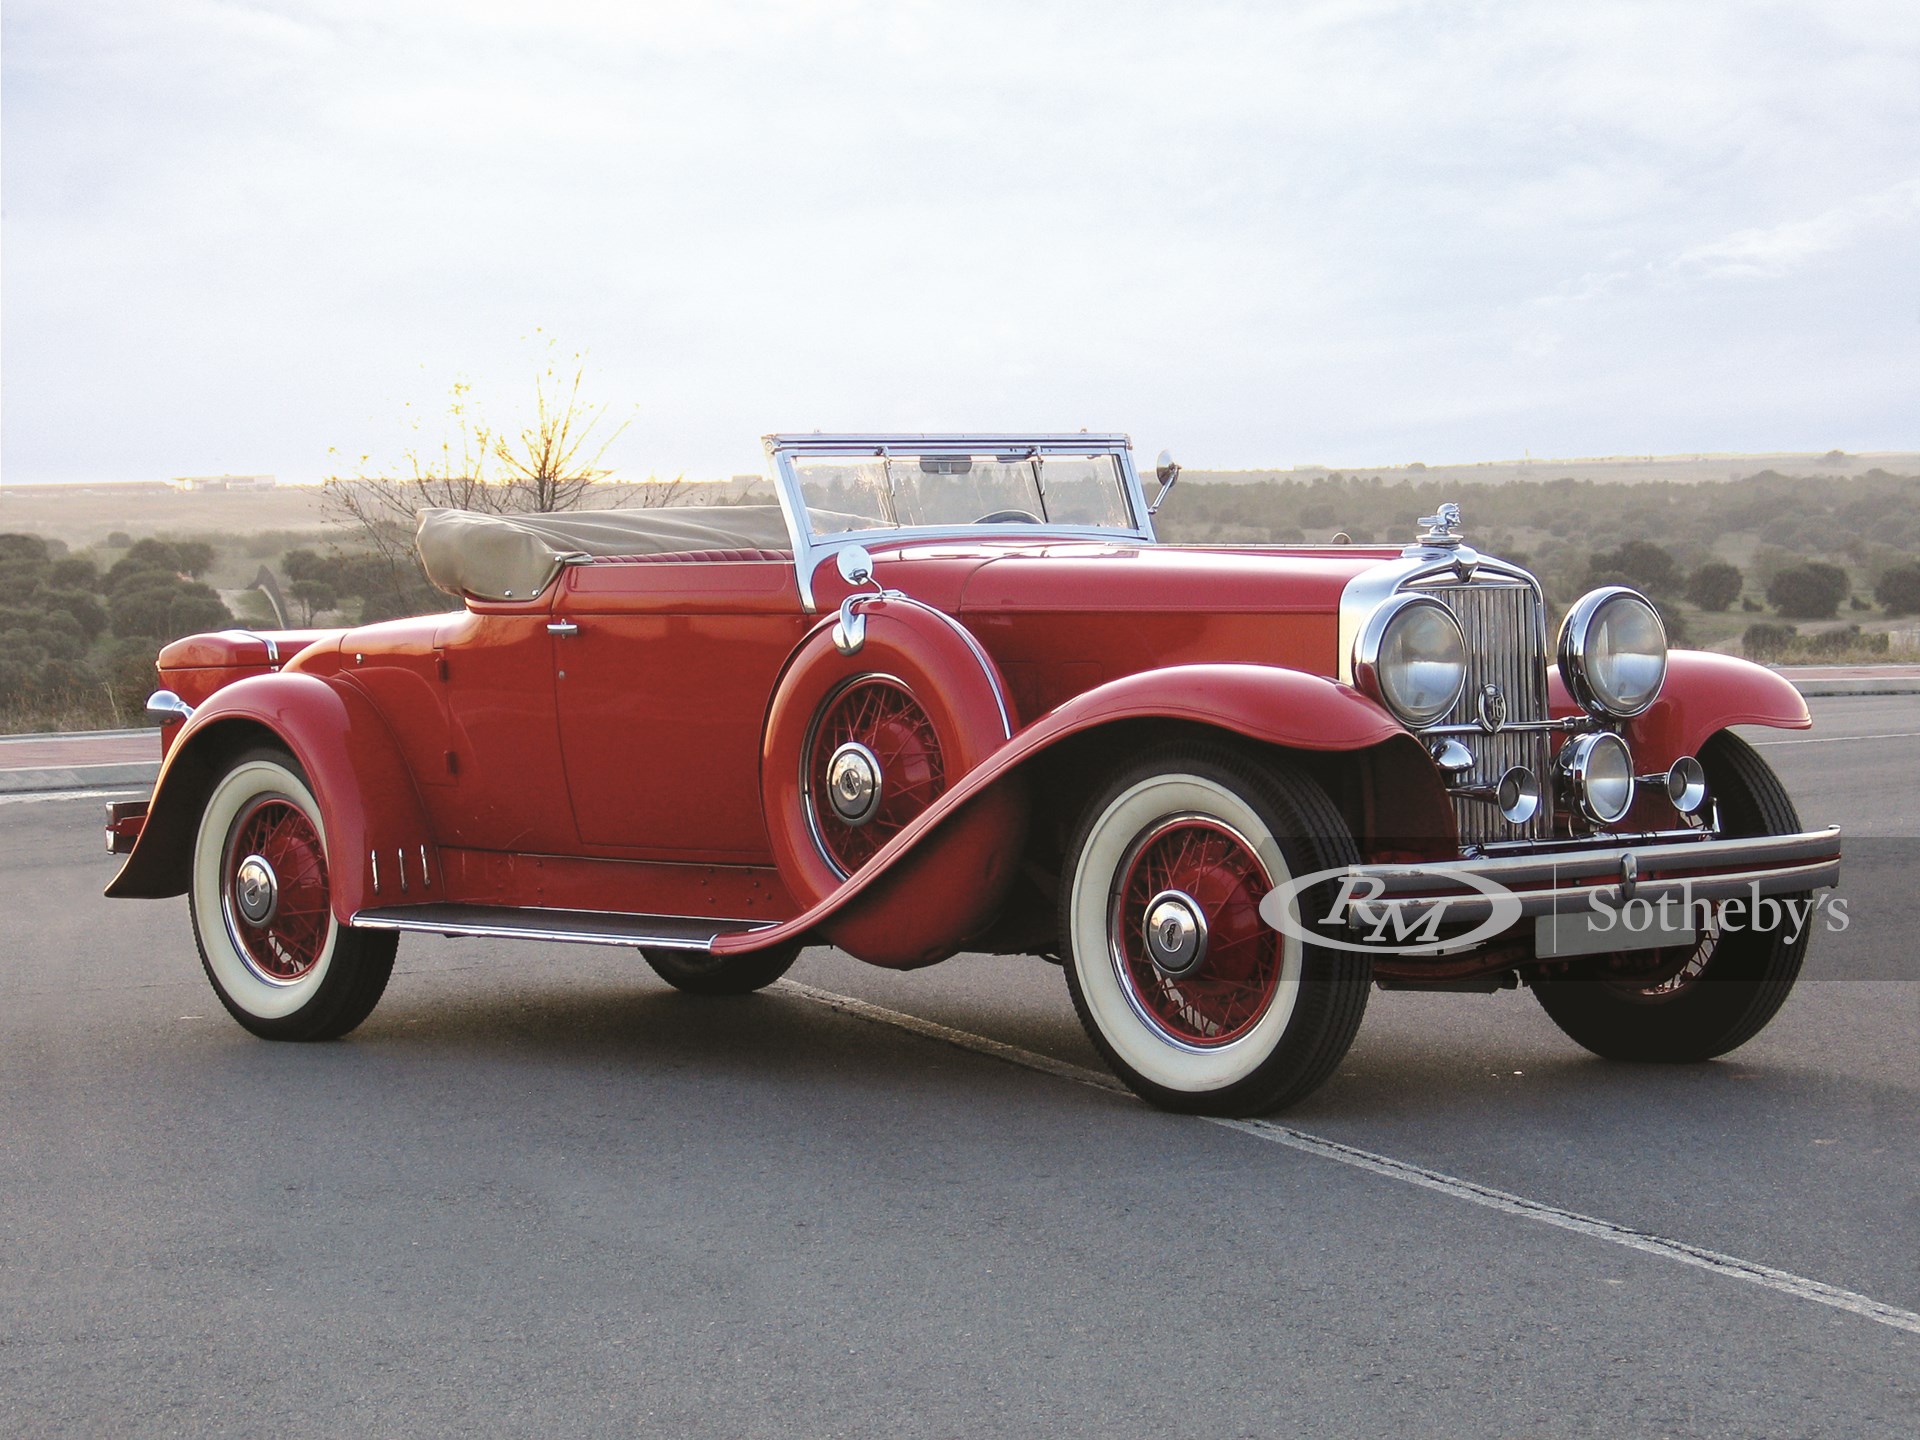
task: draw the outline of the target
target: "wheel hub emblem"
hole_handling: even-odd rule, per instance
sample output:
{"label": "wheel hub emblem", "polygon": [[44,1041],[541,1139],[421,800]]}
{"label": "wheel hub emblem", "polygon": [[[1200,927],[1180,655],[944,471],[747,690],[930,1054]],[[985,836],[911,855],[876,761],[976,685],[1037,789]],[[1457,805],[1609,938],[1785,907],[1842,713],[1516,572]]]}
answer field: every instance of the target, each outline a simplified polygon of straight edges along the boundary
{"label": "wheel hub emblem", "polygon": [[862,826],[872,819],[880,806],[882,773],[879,761],[870,749],[854,740],[839,745],[830,758],[827,769],[827,786],[829,802],[836,816],[850,826]]}
{"label": "wheel hub emblem", "polygon": [[235,884],[235,904],[242,919],[256,927],[264,927],[273,919],[278,907],[278,881],[272,867],[262,856],[255,854],[243,859],[237,869]]}
{"label": "wheel hub emblem", "polygon": [[1168,890],[1157,895],[1147,904],[1143,929],[1146,947],[1155,967],[1165,974],[1176,977],[1192,973],[1205,959],[1208,936],[1206,921],[1198,904],[1184,892]]}
{"label": "wheel hub emblem", "polygon": [[1479,724],[1487,734],[1498,733],[1507,723],[1508,713],[1508,701],[1498,684],[1489,683],[1483,687],[1477,701]]}

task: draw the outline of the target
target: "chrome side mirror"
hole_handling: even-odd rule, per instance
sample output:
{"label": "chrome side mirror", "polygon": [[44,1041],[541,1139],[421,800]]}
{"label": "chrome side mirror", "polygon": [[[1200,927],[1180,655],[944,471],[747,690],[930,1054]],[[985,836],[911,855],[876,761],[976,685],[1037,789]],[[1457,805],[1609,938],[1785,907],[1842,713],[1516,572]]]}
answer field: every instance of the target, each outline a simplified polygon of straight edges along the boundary
{"label": "chrome side mirror", "polygon": [[1174,459],[1170,451],[1163,448],[1156,460],[1155,474],[1161,488],[1158,494],[1148,507],[1149,515],[1156,514],[1176,482],[1181,472],[1181,467]]}
{"label": "chrome side mirror", "polygon": [[872,581],[874,565],[871,555],[864,546],[855,543],[842,546],[836,553],[836,561],[839,572],[848,583],[855,585],[864,585]]}

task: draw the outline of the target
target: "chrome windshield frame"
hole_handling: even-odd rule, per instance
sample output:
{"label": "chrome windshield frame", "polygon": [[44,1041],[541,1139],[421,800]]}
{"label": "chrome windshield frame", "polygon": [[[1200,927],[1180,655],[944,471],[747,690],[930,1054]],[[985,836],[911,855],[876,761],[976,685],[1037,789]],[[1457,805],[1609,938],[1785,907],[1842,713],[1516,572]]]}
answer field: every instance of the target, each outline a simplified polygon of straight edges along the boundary
{"label": "chrome windshield frame", "polygon": [[[771,434],[763,437],[779,501],[792,540],[800,597],[806,613],[818,613],[812,579],[819,564],[843,545],[857,543],[874,549],[894,542],[982,539],[1039,540],[1043,539],[1102,540],[1151,545],[1157,542],[1128,435],[1117,433],[872,433]],[[1028,452],[1042,460],[1048,455],[1109,455],[1115,460],[1126,502],[1135,522],[1130,526],[1008,523],[928,526],[878,526],[820,534],[812,532],[795,460],[811,457],[857,459]]]}

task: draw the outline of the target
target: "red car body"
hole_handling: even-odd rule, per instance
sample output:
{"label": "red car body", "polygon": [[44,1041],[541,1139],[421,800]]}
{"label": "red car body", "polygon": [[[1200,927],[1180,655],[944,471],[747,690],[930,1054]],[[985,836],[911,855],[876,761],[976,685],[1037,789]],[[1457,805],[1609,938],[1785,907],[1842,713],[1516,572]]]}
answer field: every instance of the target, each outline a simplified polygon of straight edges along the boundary
{"label": "red car body", "polygon": [[[1188,735],[1299,757],[1324,784],[1368,866],[1469,860],[1487,848],[1461,832],[1464,801],[1432,746],[1348,673],[1355,592],[1414,552],[1397,546],[1175,547],[1154,543],[1146,513],[1120,534],[1025,521],[866,534],[872,579],[846,580],[805,532],[784,548],[571,557],[537,593],[507,599],[467,595],[459,611],[342,630],[198,635],[166,647],[158,668],[179,703],[162,733],[165,764],[137,839],[109,895],[163,897],[188,889],[194,834],[208,791],[232,756],[265,743],[292,754],[322,811],[332,914],[338,925],[662,945],[724,956],[823,939],[880,966],[917,967],[969,949],[1060,955],[1056,902],[1075,817],[1116,766],[1149,745]],[[938,776],[887,827],[860,835],[854,861],[822,835],[834,816],[810,789],[808,748],[837,686],[882,672],[912,695],[938,733]],[[1802,698],[1775,673],[1722,655],[1674,652],[1656,701],[1616,726],[1640,772],[1663,772],[1733,725],[1809,726]],[[1547,817],[1517,830],[1535,854],[1682,831],[1688,818],[1650,784],[1616,826],[1594,826],[1549,796]],[[1514,970],[1534,960],[1530,931],[1516,930],[1462,954],[1377,959],[1374,978],[1413,984]],[[1548,759],[1587,719],[1554,667],[1537,677],[1549,713],[1534,725]],[[1818,857],[1801,844],[1795,873],[1806,885],[1828,883],[1839,852],[1836,833]],[[1134,511],[1144,510],[1123,437],[1092,437],[1123,458]],[[790,483],[783,496],[791,531],[803,497]],[[1507,573],[1509,592],[1538,597],[1521,571]],[[843,653],[847,624],[862,630],[860,649]]]}

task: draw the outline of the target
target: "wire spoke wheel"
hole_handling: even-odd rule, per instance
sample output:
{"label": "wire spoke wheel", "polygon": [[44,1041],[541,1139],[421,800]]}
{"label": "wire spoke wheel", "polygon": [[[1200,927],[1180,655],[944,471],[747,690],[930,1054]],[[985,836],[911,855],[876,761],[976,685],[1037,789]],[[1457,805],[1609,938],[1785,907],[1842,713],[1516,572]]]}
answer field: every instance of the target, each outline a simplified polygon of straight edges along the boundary
{"label": "wire spoke wheel", "polygon": [[[1205,1047],[1229,1044],[1245,1035],[1271,1005],[1284,969],[1282,936],[1259,920],[1258,905],[1273,883],[1248,840],[1221,822],[1195,816],[1161,823],[1139,839],[1114,895],[1112,933],[1115,961],[1123,983],[1143,1018],[1180,1043]],[[1162,895],[1191,900],[1205,928],[1204,952],[1190,970],[1174,975],[1152,952],[1149,913]]]}
{"label": "wire spoke wheel", "polygon": [[[330,902],[324,849],[312,821],[288,798],[270,795],[256,800],[237,817],[230,834],[223,871],[223,909],[233,941],[252,969],[270,983],[291,983],[309,974],[320,961],[328,938]],[[270,906],[257,921],[249,912],[248,884],[271,886]]]}
{"label": "wire spoke wheel", "polygon": [[244,1027],[262,1038],[297,1041],[335,1039],[356,1027],[375,1007],[390,977],[398,936],[344,925],[335,914],[334,872],[329,867],[325,818],[315,790],[297,761],[283,750],[262,747],[235,756],[210,787],[194,841],[188,893],[196,940],[205,973],[224,1007]]}
{"label": "wire spoke wheel", "polygon": [[[1068,851],[1068,871],[1061,889],[1059,926],[1068,990],[1088,1036],[1119,1077],[1149,1102],[1174,1110],[1223,1115],[1257,1115],[1294,1102],[1328,1079],[1348,1048],[1364,1012],[1371,975],[1370,956],[1314,943],[1313,923],[1328,902],[1331,887],[1312,878],[1352,863],[1358,852],[1342,815],[1315,777],[1287,757],[1175,740],[1149,749],[1088,800]],[[1259,915],[1260,901],[1283,886],[1300,912],[1301,930],[1272,928]]]}
{"label": "wire spoke wheel", "polygon": [[[853,874],[945,791],[947,782],[943,749],[930,716],[903,682],[890,676],[870,675],[853,679],[833,694],[822,708],[806,751],[805,795],[810,824],[822,851],[843,877]],[[864,782],[878,792],[849,801],[848,792]],[[856,774],[848,781],[845,768],[851,764]]]}

